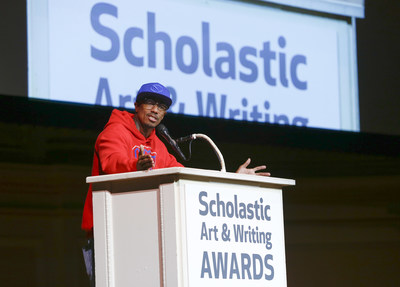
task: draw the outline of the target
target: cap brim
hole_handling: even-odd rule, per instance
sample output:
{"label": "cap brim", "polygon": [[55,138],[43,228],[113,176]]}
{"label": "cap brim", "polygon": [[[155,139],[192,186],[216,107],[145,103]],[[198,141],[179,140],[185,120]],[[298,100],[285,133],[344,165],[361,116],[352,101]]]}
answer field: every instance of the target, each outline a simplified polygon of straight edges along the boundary
{"label": "cap brim", "polygon": [[138,93],[136,100],[138,102],[142,101],[145,98],[152,98],[157,99],[157,101],[166,105],[169,107],[172,103],[172,99],[160,94],[148,92],[144,92],[139,94]]}

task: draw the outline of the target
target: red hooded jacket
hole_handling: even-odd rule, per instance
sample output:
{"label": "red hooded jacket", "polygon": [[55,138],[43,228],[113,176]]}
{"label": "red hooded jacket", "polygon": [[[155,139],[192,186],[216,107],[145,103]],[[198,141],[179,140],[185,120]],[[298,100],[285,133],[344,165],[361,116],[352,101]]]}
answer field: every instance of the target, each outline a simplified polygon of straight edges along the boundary
{"label": "red hooded jacket", "polygon": [[[164,144],[156,135],[154,130],[147,139],[138,130],[133,119],[134,115],[126,111],[122,111],[114,109],[108,122],[105,127],[96,140],[93,161],[92,172],[92,176],[117,173],[137,171],[136,165],[138,156],[140,149],[140,145],[144,145],[144,152],[151,154],[155,162],[155,169],[159,168],[174,167],[182,167],[183,165],[178,162],[174,156],[170,154]],[[92,185],[90,184],[84,207],[81,228],[87,231],[91,231],[93,227]]]}

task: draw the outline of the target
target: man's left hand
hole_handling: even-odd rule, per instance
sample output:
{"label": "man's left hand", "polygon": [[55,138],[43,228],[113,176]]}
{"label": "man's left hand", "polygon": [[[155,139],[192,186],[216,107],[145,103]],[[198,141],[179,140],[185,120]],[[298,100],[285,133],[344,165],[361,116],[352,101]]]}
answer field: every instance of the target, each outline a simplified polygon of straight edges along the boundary
{"label": "man's left hand", "polygon": [[268,176],[272,175],[268,172],[257,172],[257,171],[266,169],[266,167],[265,165],[259,166],[252,168],[247,168],[251,161],[251,160],[249,157],[246,161],[246,162],[239,166],[238,171],[237,169],[236,173],[249,174],[263,176]]}

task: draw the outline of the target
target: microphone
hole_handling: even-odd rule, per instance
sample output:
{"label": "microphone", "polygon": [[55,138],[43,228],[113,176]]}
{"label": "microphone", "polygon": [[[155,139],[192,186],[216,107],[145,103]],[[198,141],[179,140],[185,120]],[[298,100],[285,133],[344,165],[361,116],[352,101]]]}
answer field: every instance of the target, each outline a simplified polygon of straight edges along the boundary
{"label": "microphone", "polygon": [[176,141],[177,143],[184,142],[196,139],[196,135],[194,134],[191,135],[179,138],[176,139]]}
{"label": "microphone", "polygon": [[173,149],[183,160],[187,161],[186,157],[185,156],[179,147],[177,143],[170,135],[168,130],[165,125],[161,124],[159,124],[156,129],[159,134],[170,144]]}

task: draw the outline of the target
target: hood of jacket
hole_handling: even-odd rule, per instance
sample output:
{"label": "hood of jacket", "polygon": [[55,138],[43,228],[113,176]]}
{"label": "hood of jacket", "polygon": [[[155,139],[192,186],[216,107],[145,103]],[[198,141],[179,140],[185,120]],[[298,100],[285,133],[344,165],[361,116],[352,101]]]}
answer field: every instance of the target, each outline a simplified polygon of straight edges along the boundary
{"label": "hood of jacket", "polygon": [[148,141],[154,138],[156,135],[155,128],[152,132],[148,138],[145,138],[143,134],[137,129],[134,119],[135,115],[129,112],[116,109],[114,109],[111,115],[109,120],[105,126],[106,127],[110,126],[115,124],[122,125],[128,130],[134,134],[136,138],[137,138],[144,141]]}

